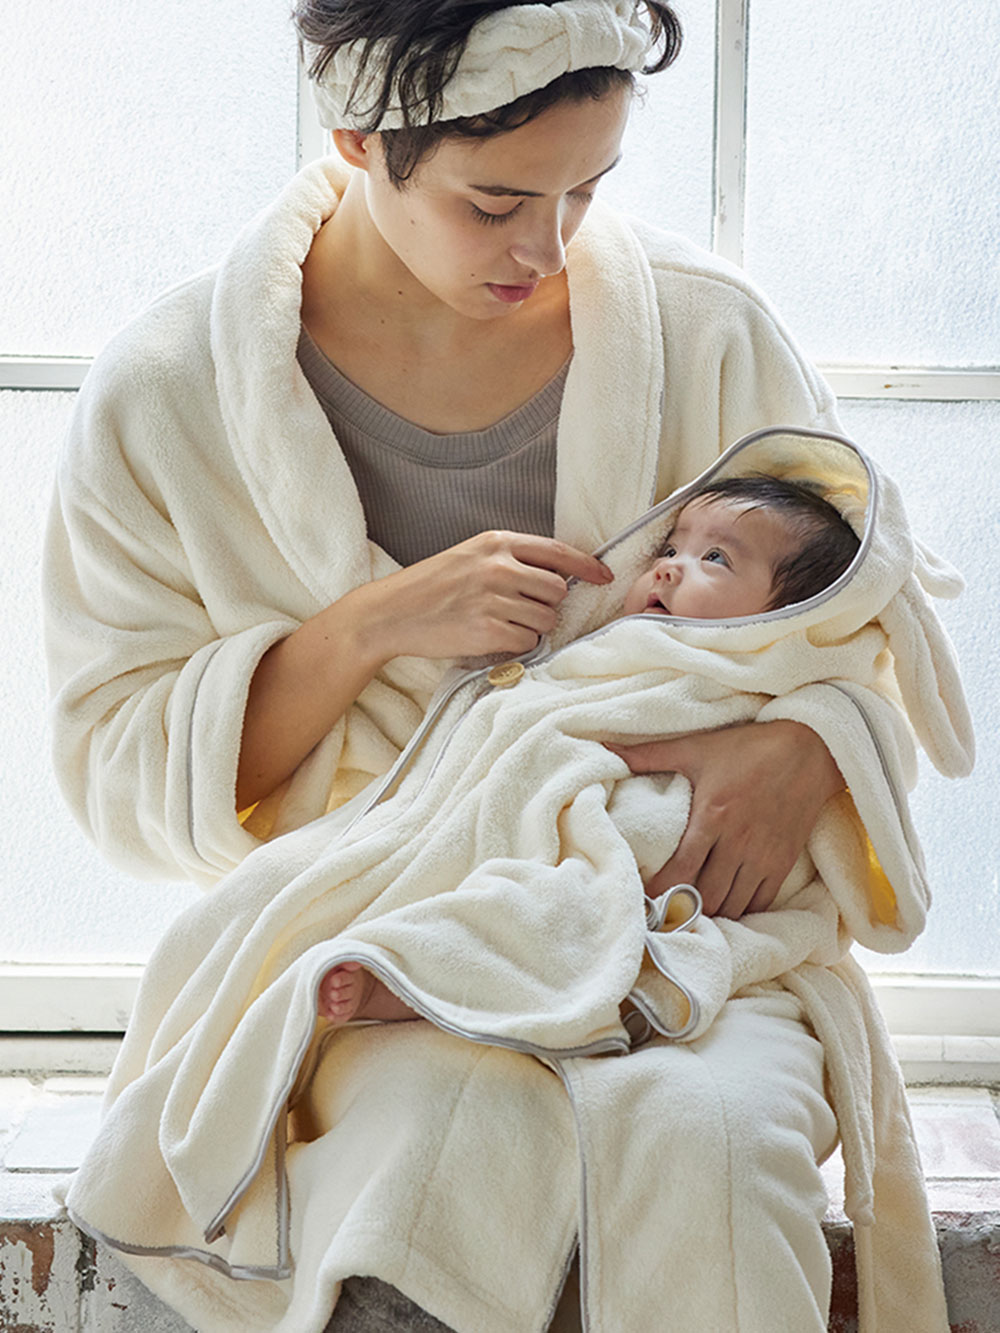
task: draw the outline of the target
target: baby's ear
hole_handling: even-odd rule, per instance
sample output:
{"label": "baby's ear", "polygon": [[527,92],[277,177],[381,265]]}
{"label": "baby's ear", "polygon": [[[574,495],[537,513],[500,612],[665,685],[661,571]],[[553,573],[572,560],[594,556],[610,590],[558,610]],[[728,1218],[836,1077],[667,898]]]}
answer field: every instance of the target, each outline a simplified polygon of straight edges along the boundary
{"label": "baby's ear", "polygon": [[916,576],[911,574],[880,614],[879,619],[889,639],[896,677],[907,713],[922,746],[937,769],[946,776],[965,776],[972,770],[975,746],[972,724],[952,644]]}

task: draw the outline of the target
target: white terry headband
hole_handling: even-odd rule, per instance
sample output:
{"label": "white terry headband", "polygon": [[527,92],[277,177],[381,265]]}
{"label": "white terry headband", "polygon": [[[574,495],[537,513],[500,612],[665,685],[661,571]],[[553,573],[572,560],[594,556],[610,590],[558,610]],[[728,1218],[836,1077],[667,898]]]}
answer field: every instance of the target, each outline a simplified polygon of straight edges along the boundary
{"label": "white terry headband", "polygon": [[[635,72],[643,67],[651,44],[650,29],[639,19],[635,0],[561,0],[556,4],[515,5],[488,15],[473,26],[455,72],[443,89],[438,121],[475,116],[497,108],[546,85],[567,72],[591,67],[612,67]],[[383,72],[376,45],[363,83],[355,90],[364,42],[359,40],[340,47],[312,86],[321,122],[328,129],[368,129],[371,109],[378,100]],[[399,129],[406,124],[397,100],[390,103],[377,129]],[[410,124],[429,123],[426,106],[412,109]]]}

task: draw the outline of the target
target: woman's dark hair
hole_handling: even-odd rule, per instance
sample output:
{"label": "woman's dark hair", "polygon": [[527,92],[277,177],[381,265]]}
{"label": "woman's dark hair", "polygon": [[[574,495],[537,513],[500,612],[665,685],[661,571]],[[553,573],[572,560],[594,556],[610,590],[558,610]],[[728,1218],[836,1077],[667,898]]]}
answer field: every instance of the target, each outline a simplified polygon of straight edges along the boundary
{"label": "woman's dark hair", "polygon": [[789,520],[796,549],[780,559],[772,572],[772,596],[767,609],[772,610],[801,602],[823,591],[849,567],[860,546],[858,537],[837,509],[811,485],[763,474],[727,478],[706,484],[687,501],[711,498],[779,512]]}
{"label": "woman's dark hair", "polygon": [[[308,70],[312,78],[319,77],[340,46],[359,40],[363,41],[358,77],[351,95],[352,113],[361,115],[368,132],[377,130],[397,90],[406,124],[402,129],[382,131],[382,144],[389,178],[400,189],[421,161],[429,155],[443,138],[454,137],[484,138],[518,128],[561,100],[598,100],[617,87],[632,87],[634,78],[629,71],[602,67],[572,71],[508,104],[476,116],[439,121],[443,90],[457,68],[472,26],[481,19],[510,5],[504,2],[475,0],[444,0],[438,4],[422,0],[297,0],[293,12],[301,47],[307,42],[317,49]],[[660,72],[678,56],[681,39],[680,23],[669,4],[640,0],[648,12],[654,58],[643,73]],[[368,66],[378,43],[384,43],[384,66],[376,96],[369,107],[357,108],[353,98],[368,87]],[[524,3],[550,3],[554,0],[520,0]],[[431,123],[412,124],[411,117]]]}

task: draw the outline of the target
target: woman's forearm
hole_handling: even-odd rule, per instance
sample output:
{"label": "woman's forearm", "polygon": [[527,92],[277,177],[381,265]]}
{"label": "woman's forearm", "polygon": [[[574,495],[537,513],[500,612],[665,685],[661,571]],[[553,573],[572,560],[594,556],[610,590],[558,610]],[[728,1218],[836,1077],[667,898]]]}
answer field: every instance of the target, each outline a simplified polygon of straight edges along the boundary
{"label": "woman's forearm", "polygon": [[236,810],[243,811],[267,795],[286,779],[352,705],[386,660],[368,629],[367,606],[370,585],[364,585],[340,599],[273,646],[263,656],[252,679],[245,714],[236,786]]}

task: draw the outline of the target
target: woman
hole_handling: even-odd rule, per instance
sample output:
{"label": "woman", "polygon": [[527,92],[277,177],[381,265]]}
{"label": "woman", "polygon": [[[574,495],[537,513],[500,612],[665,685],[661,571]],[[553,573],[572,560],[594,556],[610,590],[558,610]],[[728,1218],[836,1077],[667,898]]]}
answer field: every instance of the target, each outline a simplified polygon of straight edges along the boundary
{"label": "woman", "polygon": [[[264,840],[306,824],[383,773],[415,727],[444,665],[457,656],[527,651],[552,627],[569,577],[597,583],[609,576],[588,552],[748,430],[778,421],[836,429],[833,399],[743,278],[687,244],[589,207],[619,155],[636,69],[663,69],[676,53],[680,31],[668,5],[609,0],[520,5],[303,0],[296,19],[312,51],[319,106],[349,173],[330,163],[309,169],[240,239],[220,269],[168,294],[108,347],[81,394],[50,534],[47,579],[58,762],[65,794],[108,855],[134,872],[215,880]],[[306,1090],[288,1163],[293,1289],[239,1234],[190,1246],[73,1215],[132,1254],[139,1274],[200,1328],[321,1329],[348,1278],[330,1328],[362,1328],[357,1303],[389,1300],[396,1326],[480,1329],[544,1328],[558,1299],[579,1224],[573,1130],[562,1086],[535,1060],[433,1033],[435,1063],[413,1057],[410,1029],[348,1032],[329,1047]],[[823,1093],[822,1052],[788,994],[732,1004],[701,1044],[708,1102],[667,1111],[668,1089],[654,1079],[641,1124],[731,1126],[738,1167],[702,1192],[672,1176],[662,1141],[651,1135],[652,1175],[676,1203],[677,1235],[663,1240],[680,1261],[666,1313],[680,1327],[772,1328],[775,1283],[781,1284],[784,1327],[825,1329],[831,1272],[819,1224],[825,1202],[816,1164],[836,1133]],[[684,772],[695,790],[687,834],[648,890],[696,882],[708,912],[734,917],[768,906],[840,776],[820,741],[800,723],[778,722],[636,748],[634,770]],[[686,1262],[705,1208],[730,1208],[733,1250]],[[777,1053],[766,1069],[743,1058],[748,1032],[769,1032]],[[134,1075],[125,1062],[113,1078],[112,1098]],[[623,1228],[640,1200],[618,1200]]]}

